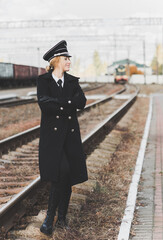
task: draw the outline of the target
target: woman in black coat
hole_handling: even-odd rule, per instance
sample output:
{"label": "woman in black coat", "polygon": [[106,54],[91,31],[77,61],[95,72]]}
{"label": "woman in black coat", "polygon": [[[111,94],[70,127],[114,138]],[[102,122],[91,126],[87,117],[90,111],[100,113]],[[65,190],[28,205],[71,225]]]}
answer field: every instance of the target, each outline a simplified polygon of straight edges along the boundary
{"label": "woman in black coat", "polygon": [[39,76],[37,80],[37,93],[38,101],[41,111],[41,122],[39,148],[39,165],[41,180],[51,182],[51,186],[48,205],[47,215],[40,229],[44,234],[51,234],[55,214],[58,207],[58,218],[55,226],[68,229],[66,218],[71,192],[71,186],[85,181],[88,179],[86,166],[85,155],[83,151],[80,133],[79,126],[76,114],[76,109],[83,109],[86,103],[86,99],[82,90],[79,85],[78,78],[67,73],[70,67],[70,56],[67,50],[67,45],[66,41],[62,40],[47,52],[46,52],[43,58],[51,63],[48,69],[48,73]]}

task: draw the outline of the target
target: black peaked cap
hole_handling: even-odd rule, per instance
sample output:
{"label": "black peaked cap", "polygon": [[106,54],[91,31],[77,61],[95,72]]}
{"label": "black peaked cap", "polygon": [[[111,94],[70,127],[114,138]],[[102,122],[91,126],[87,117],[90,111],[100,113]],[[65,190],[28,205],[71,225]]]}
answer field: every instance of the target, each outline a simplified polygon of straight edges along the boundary
{"label": "black peaked cap", "polygon": [[53,58],[57,56],[65,56],[70,57],[72,56],[68,53],[67,46],[67,42],[64,40],[63,40],[59,42],[44,54],[43,59],[47,61],[49,61]]}

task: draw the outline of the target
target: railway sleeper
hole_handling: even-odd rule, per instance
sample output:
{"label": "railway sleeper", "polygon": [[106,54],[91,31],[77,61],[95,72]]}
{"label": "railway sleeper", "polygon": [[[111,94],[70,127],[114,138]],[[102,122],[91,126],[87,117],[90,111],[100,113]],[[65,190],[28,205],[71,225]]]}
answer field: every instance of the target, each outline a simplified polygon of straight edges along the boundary
{"label": "railway sleeper", "polygon": [[9,188],[20,187],[24,187],[28,185],[29,183],[29,181],[23,182],[19,182],[15,181],[17,182],[1,182],[0,185],[1,190],[2,189]]}
{"label": "railway sleeper", "polygon": [[4,174],[4,176],[1,175],[0,177],[0,181],[2,182],[17,181],[21,182],[22,181],[27,180],[27,181],[36,179],[38,176],[39,175],[35,175],[23,176],[18,176],[12,175],[14,176],[10,175],[12,176],[7,176],[7,174]]}
{"label": "railway sleeper", "polygon": [[4,196],[8,196],[13,195],[18,193],[23,189],[19,187],[19,188],[4,189],[0,189],[0,197],[2,198]]}
{"label": "railway sleeper", "polygon": [[38,150],[38,145],[35,145],[31,143],[31,145],[29,145],[29,142],[26,146],[25,144],[21,146],[21,148],[26,149],[30,150],[28,151],[32,151],[35,150],[33,151]]}
{"label": "railway sleeper", "polygon": [[14,159],[10,160],[7,160],[6,158],[2,160],[3,163],[9,165],[7,166],[12,165],[26,165],[33,164],[37,166],[38,164],[38,158],[33,159],[35,158],[23,158],[25,159],[21,158],[23,159],[19,158]]}
{"label": "railway sleeper", "polygon": [[[26,156],[27,155],[29,154],[24,154],[20,152],[16,151],[12,151],[7,154],[10,156],[14,156],[22,158]],[[31,158],[33,156],[36,156],[36,154],[31,154]]]}
{"label": "railway sleeper", "polygon": [[29,152],[28,149],[26,149],[19,147],[20,148],[16,148],[16,152],[19,152],[23,154],[38,154],[38,150],[39,149],[33,150]]}

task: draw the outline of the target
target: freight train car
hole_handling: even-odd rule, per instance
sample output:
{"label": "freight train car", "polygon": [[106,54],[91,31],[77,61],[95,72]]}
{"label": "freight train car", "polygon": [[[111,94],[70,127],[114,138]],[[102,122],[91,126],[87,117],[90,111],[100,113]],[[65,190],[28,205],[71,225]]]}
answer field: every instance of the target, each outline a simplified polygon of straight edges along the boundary
{"label": "freight train car", "polygon": [[13,80],[14,73],[13,64],[7,63],[0,63],[0,88],[5,88],[9,86],[10,88],[10,82],[14,81]]}
{"label": "freight train car", "polygon": [[124,83],[128,82],[128,77],[126,71],[126,67],[124,65],[120,65],[115,69],[114,78],[114,82],[116,83],[120,83],[124,84]]}
{"label": "freight train car", "polygon": [[39,74],[41,74],[45,73],[45,69],[43,68],[39,68],[31,66],[22,65],[7,63],[0,63],[0,86],[1,90],[3,88],[21,87],[28,86],[35,86],[36,84],[36,79]]}

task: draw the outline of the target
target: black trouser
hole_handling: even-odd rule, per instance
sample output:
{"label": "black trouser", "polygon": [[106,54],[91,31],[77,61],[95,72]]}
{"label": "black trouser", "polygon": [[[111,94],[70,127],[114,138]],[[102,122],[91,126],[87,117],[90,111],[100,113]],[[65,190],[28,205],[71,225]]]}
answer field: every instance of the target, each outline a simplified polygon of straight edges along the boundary
{"label": "black trouser", "polygon": [[[49,205],[51,204],[51,200],[52,201],[53,201],[54,207],[53,206],[54,215],[57,207],[58,207],[58,218],[61,219],[65,219],[67,212],[70,198],[72,190],[71,187],[70,174],[70,170],[68,161],[64,152],[63,153],[63,157],[62,155],[60,166],[59,181],[57,182],[52,182],[51,185],[49,200]],[[48,208],[49,209],[50,205]]]}

